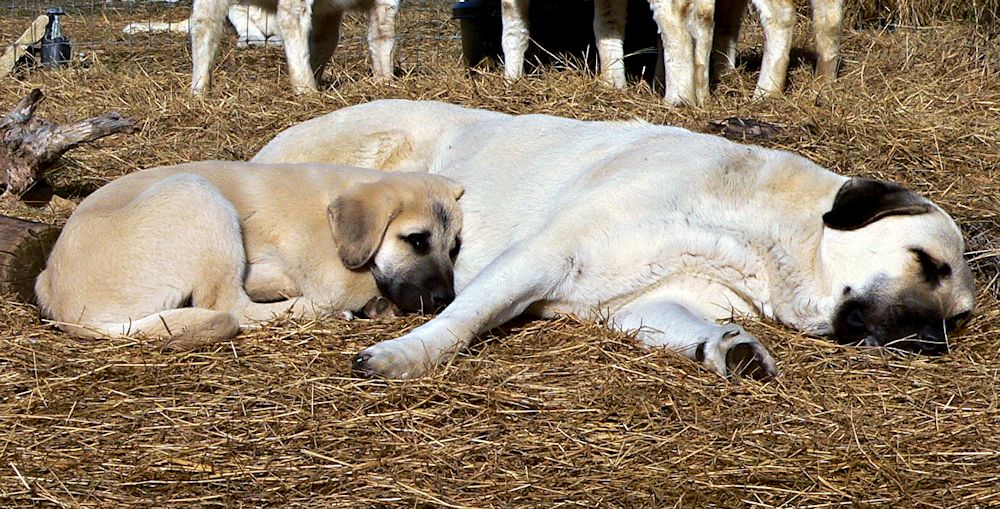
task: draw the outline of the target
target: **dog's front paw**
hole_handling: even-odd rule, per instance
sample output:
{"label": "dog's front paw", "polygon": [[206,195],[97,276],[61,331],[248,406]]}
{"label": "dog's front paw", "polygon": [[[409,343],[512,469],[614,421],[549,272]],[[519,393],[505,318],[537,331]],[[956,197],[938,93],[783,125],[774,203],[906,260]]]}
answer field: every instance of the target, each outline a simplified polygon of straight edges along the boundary
{"label": "dog's front paw", "polygon": [[393,379],[411,379],[423,376],[433,369],[433,363],[426,353],[423,342],[414,338],[405,337],[378,343],[366,349],[354,356],[352,360],[352,371],[356,376],[365,377],[377,377]]}
{"label": "dog's front paw", "polygon": [[729,324],[721,327],[719,337],[711,339],[699,346],[701,362],[710,369],[724,376],[730,376],[734,375],[759,380],[768,380],[779,375],[776,363],[764,346],[754,337],[737,324]]}

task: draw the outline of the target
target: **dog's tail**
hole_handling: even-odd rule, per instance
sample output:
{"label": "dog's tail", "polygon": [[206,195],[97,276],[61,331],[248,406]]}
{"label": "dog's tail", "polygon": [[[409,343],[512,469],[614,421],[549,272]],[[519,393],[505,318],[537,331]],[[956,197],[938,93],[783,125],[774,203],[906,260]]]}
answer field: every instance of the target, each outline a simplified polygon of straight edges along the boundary
{"label": "dog's tail", "polygon": [[181,308],[162,311],[137,320],[121,323],[76,324],[64,323],[56,323],[57,327],[76,336],[90,338],[101,338],[118,336],[137,337],[153,340],[161,340],[161,348],[173,350],[189,350],[235,337],[240,329],[238,318],[233,313],[202,308]]}
{"label": "dog's tail", "polygon": [[189,19],[184,19],[183,21],[175,22],[138,22],[129,24],[123,28],[123,32],[130,35],[147,32],[152,33],[168,32],[185,33],[189,33]]}

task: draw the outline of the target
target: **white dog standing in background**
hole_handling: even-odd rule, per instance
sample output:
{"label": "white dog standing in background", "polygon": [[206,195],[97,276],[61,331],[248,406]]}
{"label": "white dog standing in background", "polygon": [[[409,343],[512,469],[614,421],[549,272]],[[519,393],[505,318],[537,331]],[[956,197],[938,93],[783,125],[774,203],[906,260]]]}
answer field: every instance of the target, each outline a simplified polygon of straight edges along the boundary
{"label": "white dog standing in background", "polygon": [[[399,7],[399,0],[251,0],[252,4],[276,15],[278,28],[283,38],[290,78],[296,93],[304,93],[317,90],[317,80],[337,47],[344,13],[348,11],[366,11],[369,19],[368,41],[374,75],[380,79],[392,79],[394,59],[395,18]],[[239,0],[195,0],[190,19],[192,50],[192,92],[198,94],[210,87],[212,66],[217,52],[222,23],[230,7]]]}
{"label": "white dog standing in background", "polygon": [[[648,0],[662,39],[665,82],[664,102],[675,105],[702,105],[709,97],[710,71],[721,72],[735,68],[736,48],[740,26],[747,9],[748,0]],[[761,72],[753,97],[757,99],[781,94],[787,74],[796,13],[793,0],[752,0],[759,11],[765,39]],[[628,0],[594,0],[594,29],[602,80],[617,89],[626,85],[623,45]],[[838,67],[843,0],[811,0],[818,57],[817,73],[822,79],[835,80]],[[528,45],[529,33],[527,21],[530,0],[501,0],[503,29],[502,34],[505,74],[511,80],[521,77],[523,70],[523,57]],[[713,57],[715,66],[709,64]]]}
{"label": "white dog standing in background", "polygon": [[[237,48],[243,48],[257,46],[270,46],[281,47],[283,42],[279,32],[276,15],[266,11],[257,5],[239,4],[230,7],[227,13],[227,19],[237,32],[238,36]],[[151,32],[168,32],[189,34],[190,28],[190,20],[186,19],[178,22],[155,22],[149,21],[132,23],[123,28],[123,32],[130,35]]]}
{"label": "white dog standing in background", "polygon": [[974,309],[975,289],[960,230],[946,213],[929,201],[894,184],[839,176],[793,153],[734,143],[724,138],[641,122],[587,122],[545,115],[515,116],[436,102],[382,100],[343,109],[289,128],[266,145],[253,160],[268,162],[338,162],[394,171],[423,171],[450,177],[463,186],[463,247],[456,263],[456,300],[437,317],[400,338],[378,343],[355,357],[355,368],[362,373],[401,378],[420,376],[465,348],[476,336],[523,313],[545,317],[568,313],[603,321],[616,329],[638,331],[638,339],[647,345],[668,347],[723,375],[739,373],[768,378],[778,372],[774,360],[758,340],[730,320],[736,315],[771,318],[805,333],[832,337],[842,342],[892,346],[930,354],[948,351],[947,335],[966,321]]}

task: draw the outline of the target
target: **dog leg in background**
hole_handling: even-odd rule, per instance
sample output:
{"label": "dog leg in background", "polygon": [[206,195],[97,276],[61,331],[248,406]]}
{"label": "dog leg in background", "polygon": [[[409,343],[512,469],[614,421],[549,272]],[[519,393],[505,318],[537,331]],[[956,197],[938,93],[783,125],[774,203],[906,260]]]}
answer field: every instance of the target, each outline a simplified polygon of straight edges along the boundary
{"label": "dog leg in background", "polygon": [[600,64],[601,77],[604,82],[615,88],[623,88],[626,84],[623,43],[627,14],[627,0],[595,0],[593,26]]}
{"label": "dog leg in background", "polygon": [[761,343],[737,324],[720,325],[698,315],[687,307],[667,297],[654,295],[642,297],[628,304],[611,317],[611,327],[624,331],[637,331],[637,338],[647,346],[669,348],[723,376],[735,375],[760,379],[772,378],[778,374],[776,363]]}
{"label": "dog leg in background", "polygon": [[569,256],[551,249],[551,241],[537,237],[522,241],[511,247],[489,265],[434,319],[399,338],[380,342],[359,353],[353,361],[353,371],[361,375],[391,378],[415,378],[425,375],[468,347],[474,337],[519,316],[528,306],[553,294],[569,271],[558,268]]}
{"label": "dog leg in background", "polygon": [[223,22],[229,9],[229,0],[195,0],[190,19],[190,33],[192,52],[192,77],[191,92],[198,95],[211,87],[211,74],[217,52],[223,26]]}
{"label": "dog leg in background", "polygon": [[312,21],[312,30],[309,37],[309,59],[314,83],[318,83],[326,66],[329,62],[338,45],[342,20],[344,12],[337,10],[319,10],[314,6]]}
{"label": "dog leg in background", "polygon": [[395,20],[399,6],[399,0],[376,0],[369,12],[368,43],[372,61],[373,73],[376,79],[389,80],[393,79],[394,69]]}
{"label": "dog leg in background", "polygon": [[686,26],[693,40],[693,83],[696,105],[703,105],[709,96],[710,62],[712,50],[714,27],[715,0],[694,0],[687,13]]}
{"label": "dog leg in background", "polygon": [[812,15],[818,62],[817,62],[816,75],[822,80],[830,82],[836,80],[839,68],[840,58],[840,47],[841,27],[843,19],[843,0],[812,0]]}
{"label": "dog leg in background", "polygon": [[290,79],[296,93],[309,93],[317,90],[316,79],[310,58],[310,44],[312,37],[313,24],[312,13],[312,2],[308,0],[284,0],[277,5],[277,18],[283,39]]}
{"label": "dog leg in background", "polygon": [[687,27],[685,11],[690,9],[690,0],[650,0],[654,19],[659,29],[662,41],[665,76],[665,87],[664,102],[675,106],[698,104],[694,88],[694,43]]}
{"label": "dog leg in background", "polygon": [[524,56],[528,46],[529,38],[528,20],[529,14],[529,0],[501,0],[502,34],[501,44],[503,52],[505,77],[510,81],[518,79],[523,75],[523,64]]}
{"label": "dog leg in background", "polygon": [[737,45],[742,22],[747,10],[748,0],[717,0],[715,4],[712,62],[712,73],[718,76],[735,69],[736,62],[738,54]]}
{"label": "dog leg in background", "polygon": [[795,20],[795,8],[792,0],[753,0],[754,5],[758,8],[765,39],[763,56],[759,78],[752,97],[756,99],[778,96],[782,94],[786,80],[790,57],[791,46]]}

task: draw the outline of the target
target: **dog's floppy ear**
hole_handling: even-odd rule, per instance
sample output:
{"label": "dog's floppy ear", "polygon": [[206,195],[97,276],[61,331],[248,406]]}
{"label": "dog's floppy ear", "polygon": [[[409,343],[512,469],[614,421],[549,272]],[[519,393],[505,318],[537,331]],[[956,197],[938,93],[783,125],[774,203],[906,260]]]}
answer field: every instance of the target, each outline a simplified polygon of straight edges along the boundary
{"label": "dog's floppy ear", "polygon": [[828,227],[839,230],[856,230],[885,217],[895,215],[917,215],[930,212],[932,208],[925,199],[895,183],[861,178],[853,178],[842,186],[838,192],[831,210],[823,215],[823,222]]}
{"label": "dog's floppy ear", "polygon": [[390,222],[398,214],[397,201],[387,194],[385,187],[372,184],[356,184],[327,207],[327,211],[334,239],[338,248],[338,255],[348,269],[357,269],[365,265],[373,258],[381,243]]}

